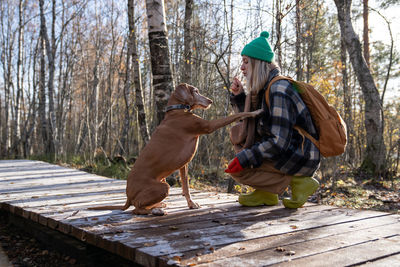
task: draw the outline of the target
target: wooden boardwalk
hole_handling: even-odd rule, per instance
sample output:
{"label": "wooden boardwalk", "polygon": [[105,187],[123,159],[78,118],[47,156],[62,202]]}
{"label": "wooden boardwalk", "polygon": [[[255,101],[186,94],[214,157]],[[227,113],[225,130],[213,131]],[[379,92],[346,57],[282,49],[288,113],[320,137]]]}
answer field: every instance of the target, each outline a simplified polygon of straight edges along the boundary
{"label": "wooden boardwalk", "polygon": [[58,231],[137,263],[147,266],[164,266],[168,265],[191,266],[265,266],[269,265],[290,266],[341,266],[370,264],[374,266],[400,266],[400,215],[373,211],[352,210],[308,203],[305,207],[297,210],[286,209],[282,206],[249,208],[241,207],[237,202],[237,196],[223,193],[193,191],[193,197],[203,208],[196,210],[189,210],[179,188],[171,188],[170,195],[166,200],[168,215],[160,217],[151,215],[145,216],[133,216],[129,211],[102,211],[86,210],[90,206],[109,204],[125,204],[125,181],[110,179],[83,172],[38,161],[18,160],[0,160],[0,209]]}

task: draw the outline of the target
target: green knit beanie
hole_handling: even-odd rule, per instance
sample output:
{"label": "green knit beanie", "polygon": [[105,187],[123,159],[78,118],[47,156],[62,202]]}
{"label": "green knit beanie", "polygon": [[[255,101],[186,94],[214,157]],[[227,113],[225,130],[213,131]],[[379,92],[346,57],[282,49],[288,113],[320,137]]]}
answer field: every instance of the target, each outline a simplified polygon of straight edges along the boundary
{"label": "green knit beanie", "polygon": [[269,43],[267,39],[269,37],[269,33],[267,31],[263,31],[258,38],[255,39],[246,45],[243,49],[241,53],[242,57],[244,55],[253,58],[258,59],[263,61],[272,62],[274,58],[274,52],[273,52]]}

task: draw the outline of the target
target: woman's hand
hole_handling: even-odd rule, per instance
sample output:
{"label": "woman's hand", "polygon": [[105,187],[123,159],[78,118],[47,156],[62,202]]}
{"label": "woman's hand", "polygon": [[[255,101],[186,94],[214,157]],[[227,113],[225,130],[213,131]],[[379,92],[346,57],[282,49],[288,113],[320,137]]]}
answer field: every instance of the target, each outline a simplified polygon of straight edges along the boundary
{"label": "woman's hand", "polygon": [[243,92],[243,86],[240,80],[236,77],[235,76],[231,85],[230,89],[233,94],[233,95],[237,95]]}
{"label": "woman's hand", "polygon": [[229,164],[227,169],[225,169],[225,172],[228,173],[235,173],[239,172],[243,170],[243,168],[240,163],[237,157],[235,157]]}

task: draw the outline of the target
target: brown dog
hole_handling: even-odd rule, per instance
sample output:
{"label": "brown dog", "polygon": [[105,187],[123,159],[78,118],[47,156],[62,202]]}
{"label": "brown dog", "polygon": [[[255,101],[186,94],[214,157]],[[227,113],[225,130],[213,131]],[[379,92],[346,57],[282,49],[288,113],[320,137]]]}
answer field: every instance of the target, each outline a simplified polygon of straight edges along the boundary
{"label": "brown dog", "polygon": [[109,206],[95,207],[90,209],[120,209],[127,210],[132,204],[135,208],[132,214],[147,214],[152,213],[156,215],[163,215],[164,211],[160,209],[166,205],[160,202],[167,197],[169,192],[169,186],[164,179],[175,171],[179,169],[180,173],[183,194],[187,201],[188,207],[192,209],[199,208],[198,204],[192,201],[189,191],[188,178],[188,164],[192,159],[196,153],[199,135],[208,134],[237,120],[249,117],[254,117],[261,113],[262,110],[240,113],[223,118],[210,121],[201,118],[189,111],[196,109],[207,109],[212,104],[212,100],[200,94],[198,89],[188,84],[180,84],[173,92],[168,102],[165,117],[158,127],[154,131],[149,142],[143,149],[128,176],[126,190],[127,200],[124,206]]}

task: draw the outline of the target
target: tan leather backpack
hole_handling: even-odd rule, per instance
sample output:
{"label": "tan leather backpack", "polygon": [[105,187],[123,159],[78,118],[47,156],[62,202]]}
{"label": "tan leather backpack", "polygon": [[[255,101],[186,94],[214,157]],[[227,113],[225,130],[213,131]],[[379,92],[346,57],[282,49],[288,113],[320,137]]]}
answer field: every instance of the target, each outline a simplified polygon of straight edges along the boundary
{"label": "tan leather backpack", "polygon": [[265,97],[267,106],[269,107],[269,94],[271,85],[276,81],[284,79],[289,81],[297,90],[309,110],[319,136],[318,141],[303,129],[297,126],[293,126],[301,135],[306,137],[316,145],[324,157],[328,157],[337,156],[343,154],[346,148],[347,140],[347,129],[345,123],[337,111],[332,106],[328,104],[324,97],[311,85],[304,82],[297,81],[289,77],[283,76],[276,76],[270,82],[266,90]]}

